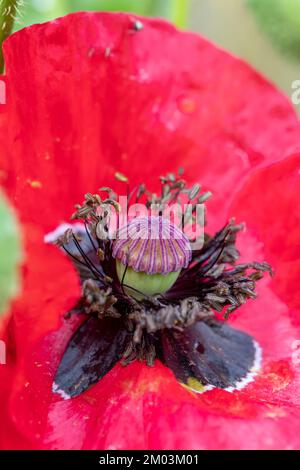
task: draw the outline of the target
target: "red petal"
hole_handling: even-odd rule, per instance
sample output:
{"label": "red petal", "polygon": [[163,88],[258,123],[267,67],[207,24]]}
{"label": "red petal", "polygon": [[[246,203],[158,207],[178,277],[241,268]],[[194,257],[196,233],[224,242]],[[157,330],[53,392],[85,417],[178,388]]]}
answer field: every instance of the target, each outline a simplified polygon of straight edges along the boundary
{"label": "red petal", "polygon": [[230,211],[240,220],[247,222],[248,232],[259,241],[263,243],[264,258],[271,263],[275,271],[275,276],[271,286],[288,305],[295,321],[300,322],[300,304],[299,289],[300,267],[300,207],[298,202],[300,194],[300,155],[294,155],[282,162],[255,173],[250,179],[238,196]]}
{"label": "red petal", "polygon": [[[81,319],[75,318],[67,321],[63,320],[63,314],[72,307],[78,296],[77,278],[69,262],[57,249],[40,243],[40,235],[31,229],[27,232],[31,241],[27,244],[30,261],[24,273],[24,296],[14,305],[14,316],[6,330],[6,340],[9,347],[16,344],[16,351],[9,351],[7,366],[1,368],[1,382],[6,384],[6,388],[1,387],[1,402],[4,407],[0,440],[2,448],[126,449],[131,448],[161,449],[172,448],[298,448],[300,443],[296,428],[299,418],[299,375],[291,360],[293,339],[299,338],[300,331],[292,327],[284,304],[277,299],[268,286],[262,287],[259,300],[244,306],[241,313],[233,322],[253,334],[264,348],[264,369],[256,381],[241,392],[230,393],[218,390],[199,395],[189,392],[179,385],[170,371],[157,362],[154,369],[138,362],[126,367],[117,366],[91,389],[73,400],[64,401],[51,393],[51,386],[55,372],[67,342]],[[58,272],[62,281],[57,282]],[[40,261],[47,258],[47,264]]]}
{"label": "red petal", "polygon": [[[56,333],[56,346],[50,344],[48,339],[44,340],[45,334],[50,335],[62,325],[62,315],[73,307],[77,300],[80,292],[78,277],[70,262],[56,247],[44,244],[41,231],[32,226],[25,226],[25,239],[27,258],[23,270],[23,295],[12,305],[13,316],[8,320],[2,336],[7,346],[6,366],[1,366],[1,402],[7,426],[2,423],[0,434],[5,443],[7,438],[10,446],[25,446],[26,436],[37,439],[47,410],[47,404],[51,398],[51,382],[54,374],[48,375],[51,368],[61,355],[61,348],[64,348],[66,339],[63,335],[78,324],[78,319],[69,322],[66,329],[62,329],[62,334]],[[20,441],[12,437],[6,427],[14,429],[14,425],[23,435]],[[33,379],[34,386],[31,390],[30,384]],[[28,417],[33,411],[33,417]]]}
{"label": "red petal", "polygon": [[194,34],[179,32],[164,21],[143,18],[144,30],[134,33],[132,28],[134,17],[124,14],[78,13],[45,24],[23,29],[10,37],[5,46],[9,96],[7,143],[5,169],[7,174],[5,185],[22,215],[23,221],[34,221],[49,230],[63,220],[68,220],[73,204],[81,200],[86,191],[96,191],[100,185],[113,185],[113,175],[116,170],[130,175],[132,185],[144,179],[154,185],[154,175],[175,170],[182,165],[187,168],[187,179],[201,179],[201,183],[215,192],[215,199],[210,203],[213,215],[219,217],[219,224],[232,195],[252,168],[283,158],[287,154],[300,149],[300,128],[298,120],[288,101],[264,79],[247,65]]}

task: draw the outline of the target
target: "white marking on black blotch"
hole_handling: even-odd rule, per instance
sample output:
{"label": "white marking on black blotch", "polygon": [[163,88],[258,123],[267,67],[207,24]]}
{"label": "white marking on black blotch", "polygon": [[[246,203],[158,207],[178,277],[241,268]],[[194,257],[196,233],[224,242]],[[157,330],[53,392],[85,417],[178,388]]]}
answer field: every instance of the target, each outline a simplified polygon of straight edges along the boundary
{"label": "white marking on black blotch", "polygon": [[121,358],[128,340],[128,335],[121,322],[112,318],[97,319],[99,318],[89,317],[77,330],[70,339],[62,357],[54,378],[52,390],[64,399],[74,398],[95,384],[109,372]]}
{"label": "white marking on black blotch", "polygon": [[[239,391],[246,387],[249,383],[253,382],[258,373],[261,369],[262,361],[262,349],[258,343],[253,339],[253,345],[255,349],[255,356],[252,368],[250,370],[247,375],[234,386],[228,387],[223,390],[232,393],[237,390]],[[205,385],[202,390],[197,390],[190,386],[188,388],[194,392],[198,394],[202,394],[217,388],[213,385]],[[182,385],[186,387],[183,383]]]}
{"label": "white marking on black blotch", "polygon": [[262,361],[262,349],[258,343],[254,340],[253,339],[253,343],[255,350],[255,356],[253,365],[246,377],[240,381],[233,387],[229,387],[225,389],[227,391],[231,393],[235,391],[236,390],[241,390],[246,387],[249,383],[253,382],[256,376],[260,370],[261,369]]}
{"label": "white marking on black blotch", "polygon": [[[202,393],[217,388],[232,392],[243,388],[252,381],[260,368],[262,355],[261,349],[251,336],[244,332],[235,329],[226,323],[215,321],[201,321],[181,332],[174,331],[167,331],[161,336],[162,346],[162,360],[173,372],[178,381],[197,393]],[[193,388],[193,380],[197,381]]]}
{"label": "white marking on black blotch", "polygon": [[60,389],[58,385],[54,382],[52,386],[52,392],[59,395],[65,400],[69,400],[71,397],[71,396],[67,394],[67,393]]}

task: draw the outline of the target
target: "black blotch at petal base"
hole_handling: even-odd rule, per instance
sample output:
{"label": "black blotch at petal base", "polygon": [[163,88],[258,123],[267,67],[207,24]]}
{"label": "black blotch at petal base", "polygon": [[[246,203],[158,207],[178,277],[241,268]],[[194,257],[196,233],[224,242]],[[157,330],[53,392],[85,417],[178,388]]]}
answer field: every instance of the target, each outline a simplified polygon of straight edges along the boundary
{"label": "black blotch at petal base", "polygon": [[161,350],[160,354],[162,362],[171,369],[178,380],[188,386],[196,380],[204,389],[208,386],[231,390],[238,388],[242,388],[242,384],[248,382],[252,372],[257,368],[259,360],[259,348],[251,336],[224,323],[215,321],[210,322],[200,321],[182,332],[171,330],[166,330],[161,333]]}
{"label": "black blotch at petal base", "polygon": [[124,350],[128,334],[120,321],[112,318],[98,319],[90,316],[75,333],[69,342],[62,358],[55,377],[53,385],[53,392],[57,393],[65,399],[72,398],[79,395],[102,378],[119,360]]}

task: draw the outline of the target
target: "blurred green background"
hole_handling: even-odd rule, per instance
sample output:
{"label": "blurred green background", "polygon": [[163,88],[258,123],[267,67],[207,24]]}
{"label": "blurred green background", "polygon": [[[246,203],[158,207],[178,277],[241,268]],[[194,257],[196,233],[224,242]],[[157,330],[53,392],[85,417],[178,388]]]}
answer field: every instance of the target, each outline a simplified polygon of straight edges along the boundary
{"label": "blurred green background", "polygon": [[[164,17],[175,23],[178,27],[188,29],[202,34],[219,45],[249,62],[276,84],[291,99],[295,91],[296,81],[300,81],[300,0],[24,0],[18,2],[13,29],[17,30],[31,24],[46,21],[65,14],[80,10],[101,10],[134,12],[143,15]],[[8,209],[7,201],[0,195],[0,311],[16,290],[16,266],[20,257],[17,225],[12,211]],[[13,0],[0,0],[0,42],[9,34],[11,25],[7,15],[8,5],[12,5]],[[300,93],[295,93],[293,103],[300,115]]]}

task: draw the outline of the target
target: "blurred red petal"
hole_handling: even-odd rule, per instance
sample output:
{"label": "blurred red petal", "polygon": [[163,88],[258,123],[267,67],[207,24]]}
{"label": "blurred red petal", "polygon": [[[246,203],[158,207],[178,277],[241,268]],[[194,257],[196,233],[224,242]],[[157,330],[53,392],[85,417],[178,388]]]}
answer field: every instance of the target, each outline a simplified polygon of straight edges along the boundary
{"label": "blurred red petal", "polygon": [[11,36],[5,44],[6,67],[9,92],[8,126],[6,134],[5,186],[21,213],[23,221],[34,221],[49,230],[69,217],[73,204],[81,200],[86,191],[96,191],[100,185],[112,185],[115,170],[129,175],[133,186],[143,180],[155,185],[155,175],[184,166],[189,180],[201,179],[202,184],[215,192],[215,199],[210,203],[212,220],[221,219],[232,195],[252,168],[281,159],[288,154],[300,149],[300,125],[291,105],[274,87],[246,64],[194,34],[180,32],[164,21],[141,18],[144,25],[143,31],[133,32],[134,17],[124,14],[78,13],[45,24],[31,26]]}
{"label": "blurred red petal", "polygon": [[[28,251],[31,260],[24,274],[24,291],[30,293],[17,301],[14,307],[14,315],[6,332],[12,336],[10,340],[6,338],[9,345],[16,345],[16,351],[11,351],[8,356],[8,364],[3,370],[6,374],[7,388],[1,390],[4,410],[0,440],[2,448],[126,449],[145,448],[153,449],[212,448],[297,448],[300,444],[296,427],[299,422],[299,370],[293,365],[291,344],[300,334],[299,328],[292,326],[286,307],[271,290],[267,280],[261,290],[258,301],[249,303],[234,320],[233,324],[253,334],[264,349],[263,370],[254,382],[242,391],[232,393],[216,390],[200,395],[189,392],[178,384],[171,371],[158,362],[153,369],[139,362],[126,367],[117,366],[92,388],[75,399],[65,401],[50,393],[53,377],[66,344],[81,319],[64,320],[63,315],[75,302],[79,293],[76,275],[67,259],[54,247],[45,246],[41,241],[40,235],[31,230]],[[40,263],[47,256],[49,263]],[[57,282],[58,272],[62,281]]]}
{"label": "blurred red petal", "polygon": [[272,287],[288,305],[295,321],[300,322],[300,306],[299,289],[300,267],[300,207],[298,202],[300,194],[300,154],[289,157],[283,161],[257,172],[251,177],[234,202],[231,212],[240,220],[246,221],[248,232],[259,241],[263,242],[264,258],[274,267],[275,276],[272,282]]}
{"label": "blurred red petal", "polygon": [[[78,276],[71,264],[63,254],[55,247],[44,244],[42,231],[33,226],[24,226],[26,258],[23,270],[23,277],[22,294],[14,303],[12,307],[13,315],[6,320],[1,338],[7,345],[6,365],[1,368],[1,405],[8,424],[8,429],[15,427],[22,435],[22,441],[27,435],[29,440],[40,435],[40,428],[47,412],[47,405],[51,397],[51,385],[53,377],[53,365],[61,355],[61,349],[70,335],[64,336],[78,324],[79,319],[75,318],[67,324],[67,329],[59,329],[63,321],[63,314],[72,308],[76,302],[80,293]],[[13,445],[15,441],[8,431],[3,419],[1,429],[2,437]],[[44,335],[48,335],[57,330],[55,345],[48,342]],[[29,387],[33,380],[34,388]]]}

